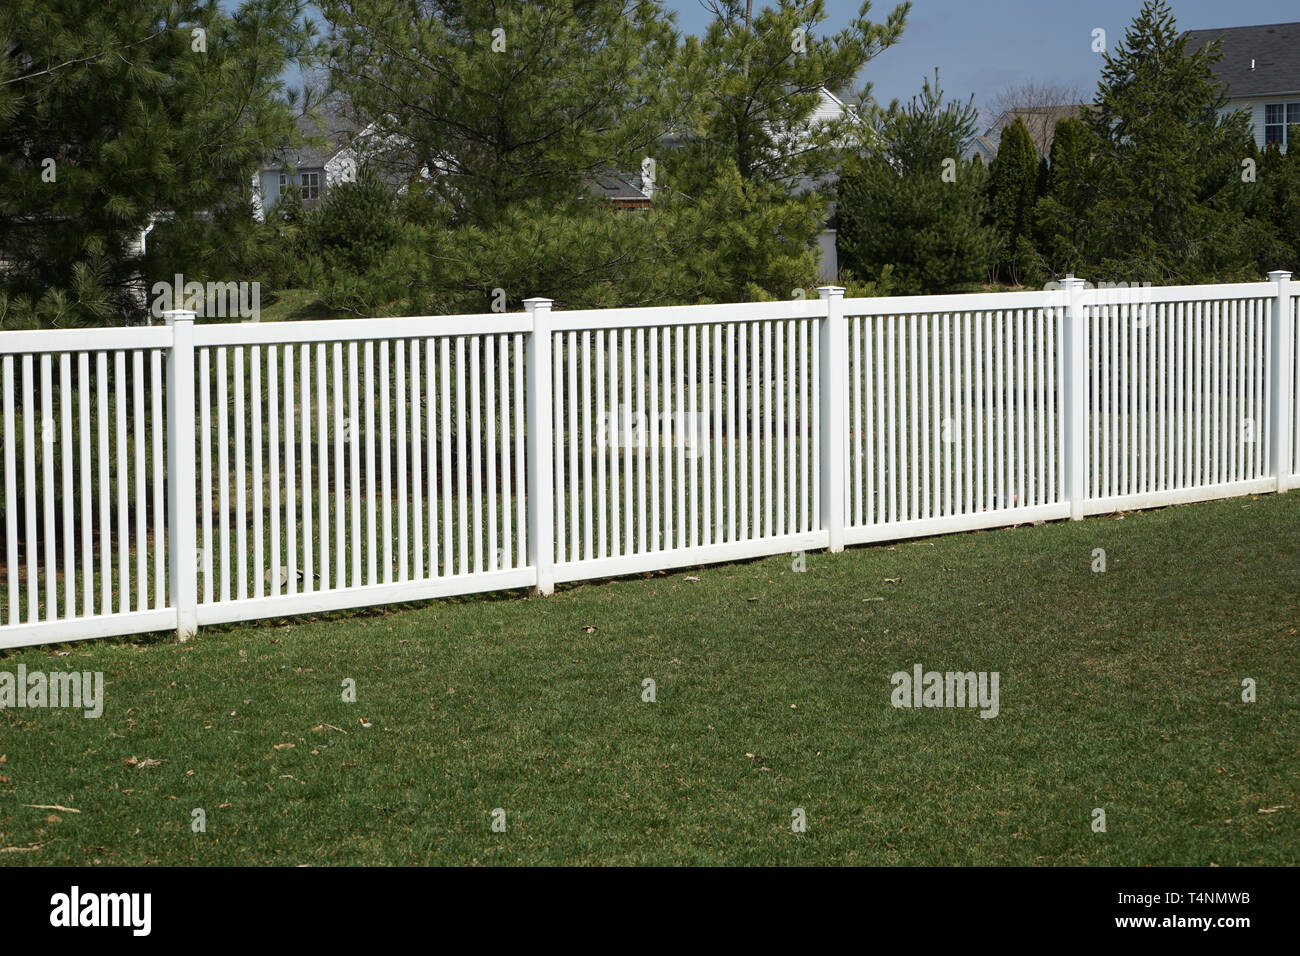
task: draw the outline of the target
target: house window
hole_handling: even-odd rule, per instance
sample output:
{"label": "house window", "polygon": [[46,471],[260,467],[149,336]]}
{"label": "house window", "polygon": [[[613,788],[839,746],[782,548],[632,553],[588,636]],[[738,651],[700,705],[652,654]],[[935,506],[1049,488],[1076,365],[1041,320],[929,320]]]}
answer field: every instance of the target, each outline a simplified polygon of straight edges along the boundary
{"label": "house window", "polygon": [[1300,102],[1282,104],[1266,104],[1265,109],[1264,140],[1266,145],[1276,144],[1285,151],[1287,147],[1287,131],[1289,126],[1300,124]]}
{"label": "house window", "polygon": [[314,201],[320,199],[320,176],[319,172],[303,172],[301,176],[302,198],[306,201]]}
{"label": "house window", "polygon": [[279,189],[282,191],[288,186],[288,177],[284,172],[280,172],[278,178]]}

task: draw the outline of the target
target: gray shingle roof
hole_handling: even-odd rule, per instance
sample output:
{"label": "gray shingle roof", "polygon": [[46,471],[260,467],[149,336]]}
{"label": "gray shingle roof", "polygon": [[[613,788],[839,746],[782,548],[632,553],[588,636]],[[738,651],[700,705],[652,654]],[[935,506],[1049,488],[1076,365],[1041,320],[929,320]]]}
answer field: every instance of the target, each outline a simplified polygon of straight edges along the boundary
{"label": "gray shingle roof", "polygon": [[1300,91],[1300,22],[1187,31],[1189,50],[1203,47],[1213,40],[1221,39],[1222,60],[1215,67],[1218,77],[1226,86],[1229,95],[1234,97],[1255,96],[1273,93],[1292,93]]}
{"label": "gray shingle roof", "polygon": [[593,194],[612,201],[644,201],[648,198],[642,190],[640,175],[612,171],[590,178],[586,184],[589,191]]}
{"label": "gray shingle roof", "polygon": [[280,168],[287,165],[299,170],[324,167],[326,163],[351,141],[360,129],[356,124],[336,113],[327,111],[316,116],[304,115],[296,118],[295,123],[298,129],[310,141],[298,148],[278,148],[263,168]]}

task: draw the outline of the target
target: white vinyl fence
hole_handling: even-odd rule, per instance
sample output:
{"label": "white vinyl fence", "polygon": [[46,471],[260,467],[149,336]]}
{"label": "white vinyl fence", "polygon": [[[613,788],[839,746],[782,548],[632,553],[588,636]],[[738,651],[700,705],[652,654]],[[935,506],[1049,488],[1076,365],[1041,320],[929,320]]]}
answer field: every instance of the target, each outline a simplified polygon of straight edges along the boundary
{"label": "white vinyl fence", "polygon": [[0,648],[169,629],[188,637],[201,625],[524,587],[550,594],[556,583],[768,555],[1269,491],[1300,486],[1300,301],[1286,272],[1265,283],[1093,290],[1074,278],[1049,291],[855,300],[828,286],[815,301],[553,312],[549,300],[528,300],[524,313],[281,323],[195,325],[193,312],[170,311],[165,328],[0,333],[3,543],[0,549]]}

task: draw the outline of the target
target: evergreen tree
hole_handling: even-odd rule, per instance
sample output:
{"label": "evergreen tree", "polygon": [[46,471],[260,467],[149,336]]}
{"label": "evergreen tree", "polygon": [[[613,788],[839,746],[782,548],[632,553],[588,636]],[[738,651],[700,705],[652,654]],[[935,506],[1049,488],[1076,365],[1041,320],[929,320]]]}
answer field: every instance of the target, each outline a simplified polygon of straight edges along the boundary
{"label": "evergreen tree", "polygon": [[1031,135],[1022,121],[1018,118],[1002,130],[998,153],[991,165],[989,177],[990,201],[990,216],[998,241],[997,274],[1004,282],[1019,284],[1032,257],[1031,219],[1038,184],[1039,164]]}
{"label": "evergreen tree", "polygon": [[[817,32],[826,19],[824,0],[780,0],[755,12],[736,0],[715,4],[716,17],[702,38],[688,37],[676,72],[675,87],[684,92],[676,146],[659,154],[663,201],[678,207],[674,214],[703,228],[689,257],[715,264],[723,298],[789,296],[794,288],[806,288],[816,283],[816,239],[825,226],[832,172],[842,163],[846,145],[862,137],[863,121],[855,110],[831,121],[817,115],[825,91],[842,94],[869,61],[901,37],[910,3],[897,6],[882,24],[869,20],[870,2],[838,33],[823,36]],[[724,222],[714,217],[718,197],[731,197],[732,217]]]}
{"label": "evergreen tree", "polygon": [[1059,278],[1068,273],[1083,274],[1087,253],[1092,213],[1099,189],[1095,178],[1093,157],[1095,141],[1086,122],[1075,118],[1065,118],[1056,123],[1042,194],[1034,208],[1033,221],[1036,252],[1035,279]]}
{"label": "evergreen tree", "polygon": [[284,97],[280,77],[287,64],[310,55],[311,37],[300,0],[247,0],[231,14],[211,2],[163,0],[8,0],[0,10],[0,264],[0,322],[17,324],[133,321],[145,313],[143,298],[149,279],[131,246],[150,223],[167,216],[178,230],[202,232],[208,239],[193,244],[188,261],[171,264],[201,271],[217,258],[214,247],[224,239],[212,226],[228,216],[245,220],[253,173],[271,145],[294,141],[292,106]]}
{"label": "evergreen tree", "polygon": [[902,108],[895,100],[874,124],[880,148],[867,150],[847,164],[838,189],[839,245],[841,264],[862,280],[878,281],[887,277],[892,288],[904,293],[950,292],[979,285],[991,264],[997,243],[993,229],[985,224],[988,173],[977,159],[962,163],[958,157],[974,131],[977,112],[972,103],[944,102],[936,71],[934,86],[926,79],[921,95]]}
{"label": "evergreen tree", "polygon": [[488,0],[324,0],[320,6],[333,27],[331,75],[358,120],[372,126],[367,141],[378,145],[384,161],[414,181],[429,176],[433,191],[454,210],[454,221],[486,226],[502,219],[510,207],[536,199],[562,204],[580,191],[583,178],[615,169],[636,170],[668,128],[676,93],[664,82],[677,52],[677,33],[660,0],[557,0],[499,3]]}
{"label": "evergreen tree", "polygon": [[882,24],[869,20],[870,2],[863,2],[858,14],[837,34],[822,36],[816,32],[826,18],[825,0],[781,0],[752,14],[741,0],[723,0],[715,5],[717,15],[702,38],[687,37],[679,69],[679,89],[689,91],[679,129],[686,141],[672,162],[689,162],[711,171],[732,165],[744,180],[772,182],[797,190],[821,180],[839,161],[838,149],[861,128],[856,116],[830,122],[815,117],[823,89],[838,94],[849,88],[868,61],[900,39],[911,3],[899,4]]}
{"label": "evergreen tree", "polygon": [[1240,179],[1240,162],[1250,147],[1246,112],[1220,113],[1227,99],[1212,70],[1221,55],[1216,48],[1188,49],[1166,0],[1148,0],[1113,52],[1106,53],[1094,109],[1087,118],[1097,142],[1097,181],[1105,185],[1095,209],[1090,249],[1097,278],[1155,282],[1213,280],[1249,267],[1249,250],[1243,247],[1240,216],[1228,208],[1229,190]]}
{"label": "evergreen tree", "polygon": [[[1284,154],[1276,144],[1270,144],[1261,155],[1255,151],[1249,158],[1256,164],[1254,182],[1243,182],[1236,188],[1242,199],[1233,207],[1253,219],[1263,231],[1255,259],[1256,272],[1261,274],[1278,269],[1288,270],[1300,277],[1300,149],[1293,147]],[[1290,131],[1293,143],[1300,142],[1300,126],[1291,126]]]}

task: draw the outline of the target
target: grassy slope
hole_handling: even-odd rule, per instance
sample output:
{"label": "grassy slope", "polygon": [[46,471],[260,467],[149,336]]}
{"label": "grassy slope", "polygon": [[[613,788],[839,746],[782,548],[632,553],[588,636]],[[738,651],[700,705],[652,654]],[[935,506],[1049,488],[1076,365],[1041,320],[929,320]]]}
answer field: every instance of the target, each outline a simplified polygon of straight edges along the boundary
{"label": "grassy slope", "polygon": [[[573,587],[549,599],[487,598],[316,621],[206,630],[193,642],[76,644],[66,658],[41,649],[0,656],[0,668],[104,670],[108,705],[100,721],[64,711],[3,711],[0,723],[0,847],[39,847],[0,855],[1,863],[377,863],[1300,864],[1300,662],[1300,497],[1298,493],[811,555],[806,574],[793,573],[789,557]],[[928,668],[1000,671],[1002,715],[986,721],[971,710],[893,710],[888,676],[919,662]],[[1258,680],[1259,702],[1240,702],[1242,677]],[[1092,808],[1106,808],[1108,833],[1090,831]],[[792,808],[807,809],[808,832],[791,832]],[[192,808],[207,810],[207,833],[191,833]],[[491,833],[490,812],[507,809],[507,833]],[[1091,550],[1107,550],[1107,573],[1090,572]],[[340,683],[355,678],[359,702],[342,703]],[[123,764],[131,756],[167,761],[144,771]],[[657,681],[657,703],[641,702],[643,678]],[[34,809],[23,804],[63,804],[80,814]]]}

